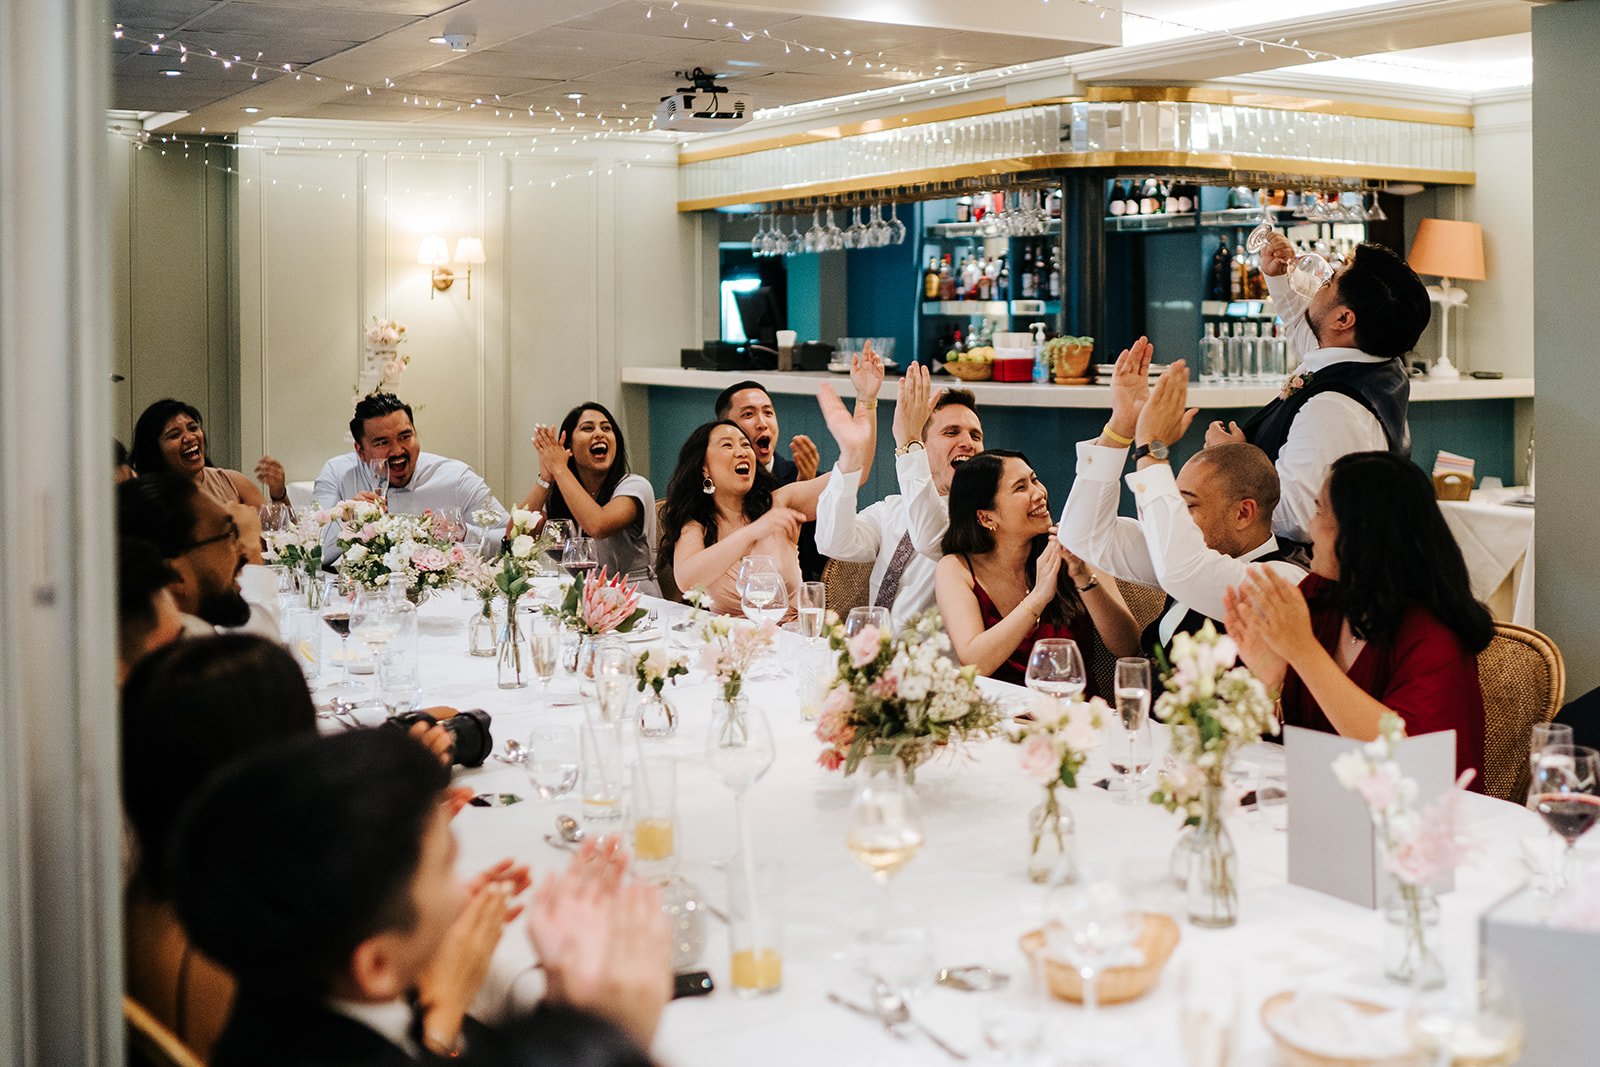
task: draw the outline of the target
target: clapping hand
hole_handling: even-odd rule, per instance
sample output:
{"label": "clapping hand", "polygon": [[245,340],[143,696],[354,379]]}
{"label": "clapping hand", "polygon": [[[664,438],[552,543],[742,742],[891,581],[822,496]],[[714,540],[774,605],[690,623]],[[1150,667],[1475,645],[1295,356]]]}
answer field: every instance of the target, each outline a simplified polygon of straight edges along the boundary
{"label": "clapping hand", "polygon": [[1145,336],[1141,336],[1130,348],[1123,350],[1115,363],[1110,386],[1111,404],[1110,428],[1123,438],[1133,438],[1138,417],[1150,394],[1148,374],[1153,355],[1153,347]]}
{"label": "clapping hand", "polygon": [[884,381],[885,371],[881,356],[873,349],[871,342],[866,341],[861,352],[852,357],[852,363],[849,377],[856,394],[858,406],[863,401],[871,401],[876,399]]}
{"label": "clapping hand", "polygon": [[267,487],[269,501],[282,503],[286,498],[286,476],[282,464],[269,454],[259,459],[254,471],[255,477]]}
{"label": "clapping hand", "polygon": [[532,443],[538,456],[543,480],[553,482],[556,472],[567,467],[569,451],[559,437],[556,428],[546,425],[536,425]]}
{"label": "clapping hand", "polygon": [[1170,444],[1180,440],[1196,416],[1198,409],[1186,408],[1188,373],[1185,361],[1180,359],[1169,366],[1162,374],[1139,412],[1133,436],[1141,446],[1155,440]]}
{"label": "clapping hand", "polygon": [[448,1049],[457,1043],[463,1018],[484,980],[505,925],[523,911],[521,906],[510,903],[532,883],[528,868],[506,859],[476,875],[465,887],[467,902],[418,981],[418,996],[424,1008],[424,1035],[430,1044]]}
{"label": "clapping hand", "polygon": [[1246,443],[1247,439],[1245,433],[1236,422],[1231,422],[1225,427],[1221,421],[1213,421],[1208,427],[1205,437],[1205,447],[1211,447],[1217,445],[1231,443]]}
{"label": "clapping hand", "polygon": [[815,477],[820,466],[820,451],[814,442],[806,435],[795,435],[790,442],[791,455],[797,469],[797,481],[805,481]]}
{"label": "clapping hand", "polygon": [[[819,386],[818,401],[829,430],[840,449],[840,469],[847,471],[858,470],[862,467],[872,428],[864,417],[857,417],[846,410],[842,402],[831,385],[824,383]],[[866,411],[858,409],[858,415],[865,416]]]}
{"label": "clapping hand", "polygon": [[897,448],[903,448],[914,440],[920,440],[931,413],[943,390],[933,391],[929,369],[921,363],[913,363],[908,366],[900,384],[893,421],[892,431]]}
{"label": "clapping hand", "polygon": [[1033,608],[1036,615],[1042,615],[1044,609],[1056,598],[1059,574],[1063,561],[1064,552],[1057,537],[1051,536],[1036,563],[1036,576],[1034,584],[1027,597],[1034,601]]}

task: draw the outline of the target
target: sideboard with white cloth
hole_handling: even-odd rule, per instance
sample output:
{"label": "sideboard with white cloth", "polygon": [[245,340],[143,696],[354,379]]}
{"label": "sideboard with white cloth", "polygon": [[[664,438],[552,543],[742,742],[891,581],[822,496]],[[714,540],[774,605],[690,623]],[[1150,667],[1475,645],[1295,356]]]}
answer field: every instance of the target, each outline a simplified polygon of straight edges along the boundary
{"label": "sideboard with white cloth", "polygon": [[[929,1065],[946,1059],[921,1036],[892,1037],[875,1021],[829,1003],[829,991],[865,1004],[868,984],[850,961],[854,934],[876,914],[875,886],[844,847],[854,781],[818,767],[813,724],[802,717],[795,677],[772,674],[747,683],[752,705],[765,713],[776,740],[776,761],[746,798],[758,857],[782,862],[783,986],[775,995],[743,1001],[730,992],[726,929],[708,917],[702,966],[718,985],[710,996],[669,1004],[653,1052],[666,1067],[861,1065]],[[1148,997],[1103,1011],[1140,1035],[1121,1063],[1181,1065],[1177,980],[1180,966],[1230,974],[1242,990],[1240,1067],[1267,1067],[1273,1055],[1257,1014],[1263,999],[1310,979],[1323,979],[1366,998],[1400,998],[1382,979],[1383,916],[1286,882],[1286,837],[1262,812],[1239,811],[1228,820],[1239,854],[1240,920],[1231,930],[1205,931],[1182,922],[1184,895],[1164,876],[1178,831],[1178,817],[1148,804],[1122,805],[1088,784],[1064,795],[1076,821],[1080,857],[1119,861],[1181,920],[1181,940],[1159,983]],[[997,999],[1021,1000],[1029,983],[1017,938],[1042,923],[1047,891],[1026,879],[1026,820],[1041,788],[1020,773],[1016,746],[1000,739],[943,753],[917,770],[916,784],[927,840],[891,886],[896,918],[930,931],[934,967],[982,964],[1011,975],[1011,985],[999,992],[960,993],[929,982],[912,1004],[914,1015],[976,1060],[986,1056],[981,1024]],[[704,753],[713,688],[697,668],[667,690],[682,714],[675,737],[641,742],[642,750],[678,761],[678,872],[697,885],[714,907],[728,904],[724,874],[713,864],[736,849],[733,797],[706,765]],[[467,604],[451,593],[432,598],[419,609],[423,702],[483,707],[492,713],[494,740],[525,739],[536,724],[581,724],[581,707],[544,707],[537,680],[524,690],[498,690],[494,661],[467,656]],[[479,793],[513,793],[524,799],[508,807],[466,807],[454,821],[464,877],[506,856],[531,864],[536,877],[565,866],[569,857],[544,842],[559,811],[581,817],[581,787],[565,799],[541,803],[520,767],[493,761],[455,777]],[[1474,950],[1479,915],[1525,880],[1521,839],[1546,833],[1537,815],[1517,806],[1469,793],[1463,807],[1480,847],[1441,902],[1446,966]],[[520,922],[507,929],[474,1013],[488,1020],[538,995],[542,982]],[[1073,1004],[1039,1001],[1058,1046],[1068,1045],[1084,1011]],[[801,639],[785,632],[775,663],[795,664]],[[662,615],[661,638],[677,637],[665,624],[686,611],[680,605],[650,602]],[[995,682],[991,691],[1018,708],[1029,693]],[[552,692],[571,696],[577,688],[574,676],[557,674]],[[1104,778],[1105,759],[1096,758],[1079,781]],[[591,835],[625,831],[619,823],[585,825]],[[1157,766],[1166,737],[1157,726]]]}
{"label": "sideboard with white cloth", "polygon": [[1495,619],[1534,628],[1532,571],[1534,551],[1533,538],[1535,509],[1502,502],[1519,494],[1517,490],[1505,489],[1492,493],[1476,489],[1468,501],[1440,501],[1441,510],[1464,556],[1473,594],[1489,607]]}

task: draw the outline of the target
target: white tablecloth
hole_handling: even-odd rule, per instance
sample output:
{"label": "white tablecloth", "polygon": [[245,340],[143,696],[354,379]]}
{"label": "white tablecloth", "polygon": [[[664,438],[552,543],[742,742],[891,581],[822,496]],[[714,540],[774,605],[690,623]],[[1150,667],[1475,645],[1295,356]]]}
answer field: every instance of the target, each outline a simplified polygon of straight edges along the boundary
{"label": "white tablecloth", "polygon": [[1534,509],[1491,501],[1482,490],[1477,490],[1468,501],[1440,501],[1441,510],[1462,551],[1474,595],[1489,605],[1498,620],[1534,627],[1532,579]]}
{"label": "white tablecloth", "polygon": [[[669,1067],[708,1067],[712,1065],[921,1064],[943,1062],[944,1056],[922,1039],[894,1041],[875,1023],[826,1002],[829,989],[863,1002],[866,989],[847,958],[853,934],[874,910],[874,887],[843,846],[852,782],[816,766],[817,743],[799,713],[795,681],[783,679],[751,683],[752,701],[766,713],[776,738],[778,759],[748,799],[758,854],[785,864],[783,989],[776,995],[745,1001],[730,993],[725,930],[710,921],[704,959],[718,987],[709,997],[673,1002],[666,1011],[654,1052]],[[942,757],[917,773],[927,843],[892,885],[897,912],[932,931],[938,965],[987,964],[1014,976],[1004,993],[961,993],[934,986],[913,1004],[915,1012],[954,1044],[981,1057],[980,1010],[985,998],[1020,997],[1025,972],[1016,939],[1040,923],[1045,892],[1025,877],[1025,821],[1040,792],[1018,772],[1016,748],[999,740]],[[1231,972],[1243,986],[1244,1041],[1237,1065],[1269,1064],[1268,1039],[1256,1016],[1261,1000],[1306,978],[1335,976],[1372,997],[1395,994],[1381,979],[1381,915],[1285,882],[1286,836],[1249,811],[1229,820],[1240,858],[1240,921],[1233,929],[1207,932],[1182,923],[1182,941],[1155,991],[1142,1000],[1105,1011],[1135,1030],[1142,1041],[1121,1063],[1181,1065],[1178,1041],[1176,977],[1178,967],[1193,963]],[[421,655],[425,702],[485,707],[493,714],[495,738],[524,737],[536,722],[581,723],[579,708],[541,708],[536,687],[512,692],[496,689],[494,661],[466,655],[465,605],[450,593],[421,608]],[[702,680],[671,693],[684,714],[676,737],[642,744],[679,760],[680,870],[718,906],[728,901],[723,877],[710,862],[733,851],[736,836],[731,796],[705,765],[702,754],[712,690]],[[530,799],[506,808],[466,808],[455,821],[464,875],[506,856],[533,864],[536,875],[564,866],[567,857],[543,842],[557,811],[580,814],[578,795],[547,804],[537,800],[520,768],[492,762],[457,778],[480,792],[513,792]],[[1538,817],[1520,807],[1473,795],[1465,808],[1482,846],[1442,900],[1445,949],[1465,950],[1475,943],[1477,916],[1523,881],[1519,838],[1544,832]],[[1095,787],[1069,794],[1082,856],[1135,860],[1152,870],[1165,866],[1175,841],[1177,818],[1149,805],[1121,806]],[[539,982],[521,926],[507,931],[476,1013],[490,1018],[508,1002],[536,995]],[[1055,1001],[1047,1009],[1060,1041],[1069,1042],[1083,1010]],[[794,636],[783,635],[786,662],[793,662]],[[557,692],[573,692],[573,678],[556,680]]]}

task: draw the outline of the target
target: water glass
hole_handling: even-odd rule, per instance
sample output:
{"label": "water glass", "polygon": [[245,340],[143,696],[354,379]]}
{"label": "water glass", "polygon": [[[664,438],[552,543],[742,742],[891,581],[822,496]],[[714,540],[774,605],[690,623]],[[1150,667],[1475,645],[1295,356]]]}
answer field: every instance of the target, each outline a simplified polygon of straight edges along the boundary
{"label": "water glass", "polygon": [[1230,1067],[1239,1044],[1240,1022],[1240,996],[1235,974],[1208,961],[1191,960],[1179,971],[1179,1035],[1187,1067]]}
{"label": "water glass", "polygon": [[741,595],[741,608],[747,619],[758,624],[776,624],[788,613],[789,603],[786,585],[781,576],[775,573],[755,572],[747,576]]}
{"label": "water glass", "polygon": [[730,863],[727,869],[730,959],[730,983],[736,995],[744,999],[778,992],[782,985],[782,870],[775,861],[757,862],[747,855]]}
{"label": "water glass", "polygon": [[1046,952],[1077,970],[1083,983],[1085,1016],[1067,1060],[1072,1063],[1098,1063],[1127,1047],[1134,1040],[1128,1030],[1108,1027],[1098,1012],[1098,982],[1105,969],[1119,965],[1142,928],[1142,915],[1134,909],[1111,871],[1088,868],[1081,879],[1058,890],[1047,904]]}
{"label": "water glass", "polygon": [[526,741],[527,755],[523,765],[532,787],[541,799],[548,800],[568,796],[577,786],[580,772],[579,743],[576,733],[571,726],[552,725],[534,729]]}
{"label": "water glass", "polygon": [[736,578],[736,590],[742,598],[749,578],[752,574],[768,574],[781,575],[776,559],[772,556],[757,554],[752,554],[745,557],[741,560]]}
{"label": "water glass", "polygon": [[875,626],[881,635],[891,633],[891,617],[888,607],[873,606],[853,607],[847,617],[845,625],[845,634],[847,638],[853,637],[868,626]]}
{"label": "water glass", "polygon": [[589,720],[581,728],[581,763],[583,807],[586,818],[593,821],[620,820],[622,813],[622,793],[625,776],[620,723]]}
{"label": "water glass", "polygon": [[1031,650],[1025,676],[1026,685],[1033,690],[1059,699],[1075,697],[1082,693],[1086,685],[1086,677],[1082,655],[1076,643],[1070,639],[1038,639]]}
{"label": "water glass", "polygon": [[635,868],[648,877],[658,877],[670,873],[676,864],[676,761],[670,757],[651,756],[636,759],[632,768],[632,792],[631,801]]}
{"label": "water glass", "polygon": [[824,582],[804,582],[799,589],[798,608],[799,630],[802,637],[809,639],[819,638],[823,630],[826,613],[826,587]]}
{"label": "water glass", "polygon": [[322,636],[325,629],[319,613],[308,609],[303,604],[284,610],[282,632],[286,644],[310,685],[316,678],[322,662]]}

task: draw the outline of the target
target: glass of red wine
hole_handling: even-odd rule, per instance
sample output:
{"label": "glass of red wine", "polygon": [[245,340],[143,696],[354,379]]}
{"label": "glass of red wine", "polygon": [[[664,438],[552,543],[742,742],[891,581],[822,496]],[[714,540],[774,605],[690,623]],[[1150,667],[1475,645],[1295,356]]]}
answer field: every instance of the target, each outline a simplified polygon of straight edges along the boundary
{"label": "glass of red wine", "polygon": [[561,565],[577,583],[583,583],[598,564],[593,538],[575,534],[567,542],[562,554]]}
{"label": "glass of red wine", "polygon": [[322,621],[339,636],[341,643],[339,653],[339,659],[342,669],[340,680],[328,684],[323,688],[343,693],[358,687],[350,679],[348,642],[350,636],[353,593],[349,583],[334,574],[326,577],[321,615]]}
{"label": "glass of red wine", "polygon": [[1528,805],[1541,815],[1548,826],[1564,840],[1566,847],[1559,876],[1552,869],[1548,891],[1553,894],[1569,883],[1575,844],[1600,818],[1600,752],[1588,747],[1568,744],[1553,744],[1541,749],[1533,762]]}

